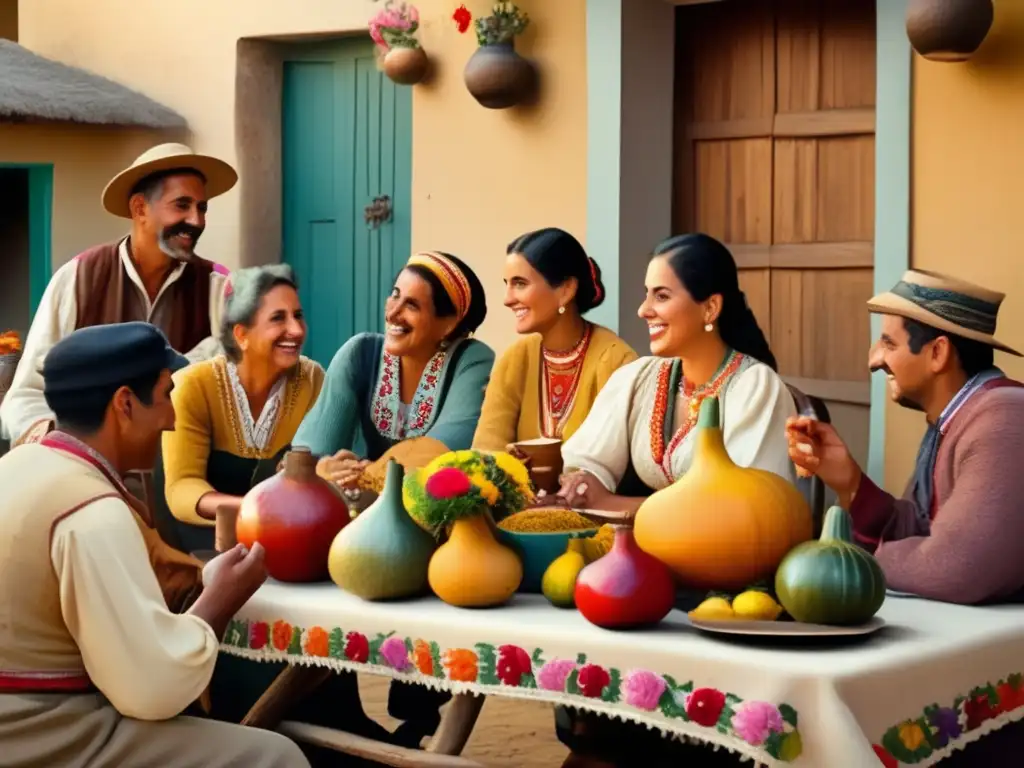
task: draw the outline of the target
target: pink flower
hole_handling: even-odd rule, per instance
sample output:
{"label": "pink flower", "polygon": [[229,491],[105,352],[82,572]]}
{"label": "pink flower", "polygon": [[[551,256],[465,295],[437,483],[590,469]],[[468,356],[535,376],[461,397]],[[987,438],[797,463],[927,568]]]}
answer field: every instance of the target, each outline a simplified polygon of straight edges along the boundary
{"label": "pink flower", "polygon": [[382,644],[380,650],[380,655],[388,665],[397,670],[403,672],[410,668],[411,664],[405,642],[400,638],[393,636],[386,639]]}
{"label": "pink flower", "polygon": [[781,733],[784,729],[784,721],[777,707],[769,703],[757,701],[744,701],[739,706],[731,721],[732,726],[736,733],[746,742],[753,745],[759,745],[765,742],[771,733]]}
{"label": "pink flower", "polygon": [[564,691],[567,678],[577,665],[573,660],[553,659],[545,664],[539,671],[537,675],[537,682],[540,688],[555,691]]}
{"label": "pink flower", "polygon": [[622,688],[626,703],[638,709],[652,711],[657,708],[661,697],[667,687],[663,678],[651,672],[644,670],[631,670],[624,678]]}
{"label": "pink flower", "polygon": [[425,489],[428,494],[435,499],[449,499],[467,493],[471,488],[471,484],[467,475],[460,469],[453,467],[445,467],[434,472],[426,481]]}

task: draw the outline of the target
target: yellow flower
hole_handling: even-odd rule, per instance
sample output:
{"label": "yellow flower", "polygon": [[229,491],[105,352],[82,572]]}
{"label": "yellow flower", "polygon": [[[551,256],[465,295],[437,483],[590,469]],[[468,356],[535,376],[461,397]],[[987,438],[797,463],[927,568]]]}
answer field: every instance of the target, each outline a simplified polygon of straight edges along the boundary
{"label": "yellow flower", "polygon": [[496,451],[491,454],[499,468],[503,470],[516,484],[521,492],[524,492],[531,487],[531,481],[528,470],[523,463],[507,452]]}
{"label": "yellow flower", "polygon": [[911,751],[915,751],[925,742],[926,738],[922,728],[915,722],[907,721],[900,725],[898,731],[900,740],[907,749]]}
{"label": "yellow flower", "polygon": [[479,490],[481,495],[487,502],[489,506],[494,506],[498,501],[500,497],[500,492],[497,486],[492,483],[481,472],[477,472],[470,475],[470,480]]}

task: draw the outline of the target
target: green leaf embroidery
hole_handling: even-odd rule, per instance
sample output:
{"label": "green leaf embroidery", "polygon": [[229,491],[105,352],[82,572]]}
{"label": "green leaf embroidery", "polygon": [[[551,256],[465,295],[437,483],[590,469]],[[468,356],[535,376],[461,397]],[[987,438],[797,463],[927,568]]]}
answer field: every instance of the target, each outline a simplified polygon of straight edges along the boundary
{"label": "green leaf embroidery", "polygon": [[617,668],[609,668],[609,676],[610,680],[601,695],[601,699],[606,702],[613,703],[617,703],[620,699],[621,693],[620,689],[621,683],[621,677]]}
{"label": "green leaf embroidery", "polygon": [[577,656],[576,663],[579,665],[583,665],[586,663],[587,657],[585,653],[579,653]]}
{"label": "green leaf embroidery", "polygon": [[776,759],[780,759],[780,752],[783,738],[783,734],[772,731],[764,742],[764,749],[770,756]]}
{"label": "green leaf embroidery", "polygon": [[414,658],[413,657],[414,645],[412,639],[407,636],[404,640],[406,652],[410,659]]}
{"label": "green leaf embroidery", "polygon": [[495,647],[489,644],[480,643],[475,645],[478,656],[478,680],[481,684],[490,685],[496,685],[500,684],[496,669],[497,659]]}
{"label": "green leaf embroidery", "polygon": [[798,727],[798,716],[796,710],[790,705],[783,703],[778,708],[783,720],[795,729]]}
{"label": "green leaf embroidery", "polygon": [[687,694],[692,693],[694,688],[694,684],[692,680],[686,683],[678,688],[678,692],[687,693]]}
{"label": "green leaf embroidery", "polygon": [[342,628],[334,627],[329,634],[328,645],[329,656],[332,658],[344,658],[344,652],[345,642],[344,633]]}
{"label": "green leaf embroidery", "polygon": [[382,633],[378,633],[376,637],[369,642],[369,663],[375,665],[380,665],[382,662],[380,654],[380,649],[385,640],[393,633],[386,634]]}
{"label": "green leaf embroidery", "polygon": [[537,687],[535,676],[531,673],[525,673],[520,680],[520,687],[531,689],[536,689]]}
{"label": "green leaf embroidery", "polygon": [[567,679],[565,686],[565,691],[570,694],[575,695],[580,695],[580,691],[578,685],[578,669],[573,669]]}
{"label": "green leaf embroidery", "polygon": [[441,653],[439,645],[432,640],[429,645],[433,664],[433,676],[440,679],[444,679],[445,675],[444,669],[441,658]]}
{"label": "green leaf embroidery", "polygon": [[664,716],[668,718],[682,719],[688,721],[689,719],[683,706],[677,699],[676,694],[679,690],[674,680],[669,676],[665,676],[666,687],[661,696],[658,703],[659,708]]}
{"label": "green leaf embroidery", "polygon": [[531,656],[531,659],[534,669],[539,669],[544,666],[544,660],[542,654],[542,649],[536,648]]}
{"label": "green leaf embroidery", "polygon": [[288,655],[301,655],[302,653],[301,641],[303,632],[302,628],[298,626],[294,626],[292,629],[292,636],[287,651]]}
{"label": "green leaf embroidery", "polygon": [[248,631],[247,622],[232,619],[229,623],[228,628],[223,641],[225,644],[237,647],[246,647],[248,636]]}

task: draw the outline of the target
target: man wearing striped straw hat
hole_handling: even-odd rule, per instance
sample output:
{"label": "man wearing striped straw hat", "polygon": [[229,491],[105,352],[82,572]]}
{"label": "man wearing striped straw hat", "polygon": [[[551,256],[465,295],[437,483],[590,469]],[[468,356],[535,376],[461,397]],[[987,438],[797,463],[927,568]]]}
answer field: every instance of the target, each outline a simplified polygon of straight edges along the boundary
{"label": "man wearing striped straw hat", "polygon": [[1020,357],[1020,353],[995,338],[997,314],[1005,295],[955,278],[912,269],[892,289],[869,300],[868,311],[881,315],[881,335],[869,354],[870,369],[886,375],[892,399],[900,405],[924,412],[928,428],[917,457],[915,472],[901,500],[878,488],[861,470],[833,426],[801,416],[787,424],[791,458],[803,474],[815,474],[838,494],[838,503],[851,513],[858,542],[875,553],[891,589],[948,602],[974,604],[1012,599],[1024,592],[1024,559],[1020,555],[1020,543],[1024,538],[1024,515],[1019,507],[1024,496],[1024,475],[1020,464],[1024,451],[1024,385],[1005,376],[994,364],[994,350]]}

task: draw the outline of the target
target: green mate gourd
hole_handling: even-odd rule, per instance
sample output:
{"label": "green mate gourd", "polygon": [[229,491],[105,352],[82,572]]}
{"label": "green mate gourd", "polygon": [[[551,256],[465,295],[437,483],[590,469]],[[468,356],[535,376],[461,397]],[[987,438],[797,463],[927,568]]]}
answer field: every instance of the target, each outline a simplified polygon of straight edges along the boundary
{"label": "green mate gourd", "polygon": [[834,505],[827,511],[819,540],[801,543],[788,553],[778,568],[775,579],[776,594],[782,606],[796,621],[829,625],[856,625],[865,623],[877,613],[885,599],[886,581],[882,570],[874,556],[853,542],[852,521],[845,509]]}

